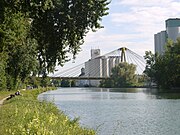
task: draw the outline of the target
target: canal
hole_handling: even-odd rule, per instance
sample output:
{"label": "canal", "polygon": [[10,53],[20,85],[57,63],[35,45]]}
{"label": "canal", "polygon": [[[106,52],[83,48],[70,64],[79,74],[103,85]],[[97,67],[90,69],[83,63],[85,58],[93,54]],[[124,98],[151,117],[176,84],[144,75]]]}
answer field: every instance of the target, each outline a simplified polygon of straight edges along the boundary
{"label": "canal", "polygon": [[80,119],[79,121],[82,126],[96,130],[99,135],[180,135],[180,93],[157,93],[156,90],[152,90],[144,88],[125,88],[117,89],[95,88],[60,88],[54,91],[48,91],[38,96],[39,100],[44,100],[53,102],[56,106],[72,119],[79,117]]}

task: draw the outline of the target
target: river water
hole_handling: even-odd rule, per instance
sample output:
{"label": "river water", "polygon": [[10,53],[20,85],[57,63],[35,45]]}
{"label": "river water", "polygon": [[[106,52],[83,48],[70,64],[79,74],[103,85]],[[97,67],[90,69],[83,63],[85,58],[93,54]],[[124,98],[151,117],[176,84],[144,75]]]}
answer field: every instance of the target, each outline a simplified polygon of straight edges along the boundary
{"label": "river water", "polygon": [[54,91],[49,91],[39,95],[39,100],[44,100],[54,102],[56,106],[72,119],[80,117],[80,121],[79,121],[82,126],[96,130],[99,135],[180,135],[180,94],[176,93],[160,94],[156,93],[156,91],[143,88],[117,89],[95,88],[60,88]]}

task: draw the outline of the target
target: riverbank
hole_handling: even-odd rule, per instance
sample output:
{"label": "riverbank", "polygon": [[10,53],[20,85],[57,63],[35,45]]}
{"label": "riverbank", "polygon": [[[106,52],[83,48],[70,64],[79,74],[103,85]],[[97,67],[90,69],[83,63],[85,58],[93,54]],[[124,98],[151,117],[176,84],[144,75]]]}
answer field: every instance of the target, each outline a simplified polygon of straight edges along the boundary
{"label": "riverbank", "polygon": [[17,92],[15,91],[9,91],[5,90],[7,91],[3,90],[5,91],[0,91],[0,100],[1,100],[7,97],[11,94]]}
{"label": "riverbank", "polygon": [[3,135],[7,135],[11,134],[18,135],[24,134],[22,135],[31,135],[29,134],[37,135],[41,134],[46,135],[76,135],[74,134],[83,135],[94,135],[95,133],[94,131],[89,129],[83,128],[79,126],[78,119],[70,120],[67,116],[62,113],[64,112],[59,111],[54,104],[45,102],[41,102],[37,100],[37,96],[41,93],[46,91],[50,89],[35,89],[37,90],[32,90],[22,91],[23,96],[17,96],[7,101],[8,100],[5,101],[3,105],[0,109],[0,117],[1,115],[0,124],[0,133]]}

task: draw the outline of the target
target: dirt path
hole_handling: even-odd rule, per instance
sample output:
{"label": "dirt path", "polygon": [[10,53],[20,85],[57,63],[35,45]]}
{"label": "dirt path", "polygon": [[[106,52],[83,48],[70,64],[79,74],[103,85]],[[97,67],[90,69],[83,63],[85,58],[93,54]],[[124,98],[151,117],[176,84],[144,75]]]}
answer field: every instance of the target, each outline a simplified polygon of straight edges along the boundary
{"label": "dirt path", "polygon": [[0,107],[3,105],[4,99],[5,101],[7,97],[1,100],[0,101]]}

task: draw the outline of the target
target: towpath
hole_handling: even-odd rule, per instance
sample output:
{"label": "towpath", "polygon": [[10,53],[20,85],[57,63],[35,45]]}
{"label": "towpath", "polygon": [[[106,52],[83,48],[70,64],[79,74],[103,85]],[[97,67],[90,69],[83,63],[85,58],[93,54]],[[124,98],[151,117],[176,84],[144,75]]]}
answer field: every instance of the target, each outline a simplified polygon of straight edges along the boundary
{"label": "towpath", "polygon": [[0,101],[0,107],[3,105],[4,99],[5,101],[7,97],[1,100]]}

